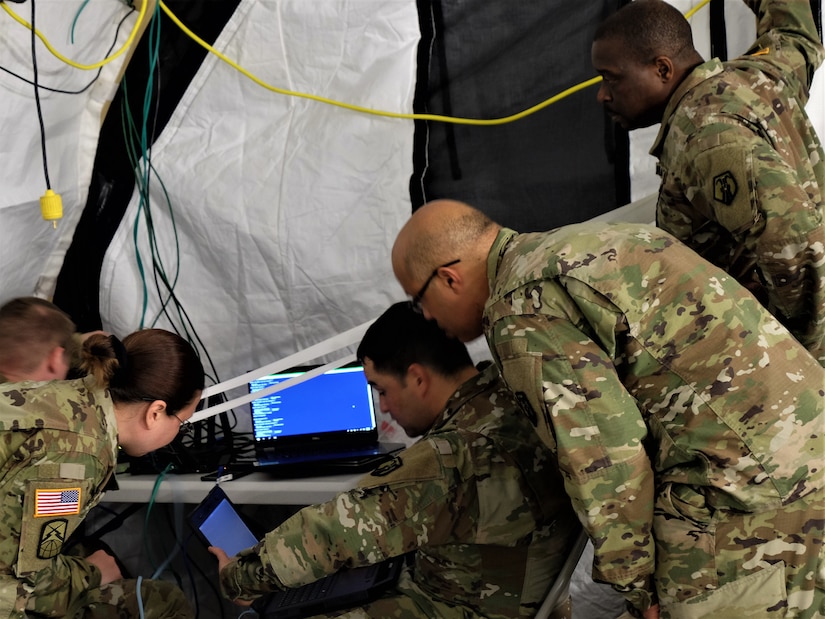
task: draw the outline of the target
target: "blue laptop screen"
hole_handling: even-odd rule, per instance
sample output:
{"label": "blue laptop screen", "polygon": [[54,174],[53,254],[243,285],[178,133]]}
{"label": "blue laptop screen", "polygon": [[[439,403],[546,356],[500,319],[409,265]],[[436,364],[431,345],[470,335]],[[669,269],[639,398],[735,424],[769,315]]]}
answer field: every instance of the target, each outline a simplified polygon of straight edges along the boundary
{"label": "blue laptop screen", "polygon": [[[362,366],[335,369],[278,392],[252,401],[252,416],[255,441],[269,441],[291,437],[327,435],[345,433],[376,433],[376,422],[371,388],[368,384]],[[261,390],[303,373],[301,370],[264,376],[249,383],[250,393]]]}

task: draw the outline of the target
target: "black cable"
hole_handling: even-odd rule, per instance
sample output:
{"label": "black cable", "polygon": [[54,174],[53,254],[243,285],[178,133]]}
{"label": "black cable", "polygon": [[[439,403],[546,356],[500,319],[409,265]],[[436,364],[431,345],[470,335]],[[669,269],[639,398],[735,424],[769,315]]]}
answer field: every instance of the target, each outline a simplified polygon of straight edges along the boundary
{"label": "black cable", "polygon": [[[76,95],[81,94],[90,88],[98,79],[101,73],[103,67],[99,67],[95,76],[86,86],[78,90],[72,91],[49,87],[41,84],[36,85],[40,89],[59,94]],[[135,11],[134,7],[132,10],[125,14],[117,25],[114,39],[111,45],[105,54],[106,58],[110,55],[116,45],[120,30],[125,21]],[[30,85],[35,86],[34,82],[24,77],[5,67],[0,66],[0,70]],[[23,0],[14,0],[17,1],[25,1]]]}
{"label": "black cable", "polygon": [[36,39],[37,41],[35,26],[35,0],[32,0],[31,11],[31,37],[33,78],[33,82],[36,106],[40,130],[41,142],[41,148],[46,188],[51,189],[47,160],[46,145],[45,128],[40,99],[38,83],[38,73],[36,57]]}

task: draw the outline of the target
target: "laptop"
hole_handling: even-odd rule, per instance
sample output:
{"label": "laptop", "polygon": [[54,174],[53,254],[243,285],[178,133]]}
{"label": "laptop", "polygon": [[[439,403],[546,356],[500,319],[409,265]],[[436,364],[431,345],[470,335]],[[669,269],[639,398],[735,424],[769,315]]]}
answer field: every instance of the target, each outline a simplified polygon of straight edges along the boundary
{"label": "laptop", "polygon": [[[342,570],[305,586],[272,593],[260,598],[254,602],[252,608],[265,619],[304,617],[361,606],[377,598],[397,582],[406,560],[405,556],[400,556],[369,566]],[[219,485],[216,484],[200,504],[189,515],[188,520],[198,537],[205,545],[220,547],[230,556],[255,545],[258,539]]]}
{"label": "laptop", "polygon": [[[351,365],[331,370],[275,393],[251,401],[251,412],[255,455],[254,470],[285,476],[312,476],[367,471],[371,470],[406,446],[400,443],[387,443],[379,441],[373,395],[361,365]],[[264,389],[304,373],[317,366],[295,368],[281,373],[271,374],[251,381],[248,385],[250,393]]]}

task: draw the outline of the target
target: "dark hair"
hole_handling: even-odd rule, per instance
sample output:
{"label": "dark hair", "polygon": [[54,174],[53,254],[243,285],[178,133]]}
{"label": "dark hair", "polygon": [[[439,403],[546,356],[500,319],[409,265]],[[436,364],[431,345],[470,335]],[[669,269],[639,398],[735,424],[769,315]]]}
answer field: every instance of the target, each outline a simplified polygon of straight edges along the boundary
{"label": "dark hair", "polygon": [[424,316],[413,310],[409,302],[401,302],[393,305],[380,316],[367,330],[357,350],[357,358],[363,362],[365,356],[371,360],[377,371],[393,374],[400,379],[406,376],[409,366],[414,363],[421,364],[445,376],[453,376],[473,364],[465,345],[461,342],[446,335],[434,321],[427,320]]}
{"label": "dark hair", "polygon": [[120,342],[116,337],[99,334],[91,335],[85,340],[82,368],[100,384],[107,387],[115,404],[152,400],[165,401],[167,414],[172,415],[191,403],[198,392],[203,390],[205,384],[203,367],[193,347],[185,340],[176,334],[162,329],[143,329],[130,334]]}
{"label": "dark hair", "polygon": [[71,358],[73,343],[72,337],[76,330],[75,325],[66,313],[49,301],[35,297],[19,297],[9,301],[0,308],[0,366],[18,371],[29,372],[39,365],[52,349],[60,345],[66,349],[67,358]]}
{"label": "dark hair", "polygon": [[676,60],[683,54],[694,51],[691,27],[684,15],[672,5],[662,0],[634,0],[611,15],[596,28],[593,41],[615,38],[623,42],[629,54],[638,62],[645,64],[652,62],[656,57],[664,55]]}

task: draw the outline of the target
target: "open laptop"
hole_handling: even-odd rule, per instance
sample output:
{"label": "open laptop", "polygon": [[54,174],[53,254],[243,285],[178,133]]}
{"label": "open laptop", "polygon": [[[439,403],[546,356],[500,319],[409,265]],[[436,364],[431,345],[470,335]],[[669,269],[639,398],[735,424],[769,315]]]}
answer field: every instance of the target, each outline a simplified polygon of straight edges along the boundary
{"label": "open laptop", "polygon": [[[251,401],[252,428],[255,446],[255,469],[275,474],[309,476],[364,471],[371,470],[405,446],[399,443],[379,442],[373,395],[361,365],[351,365],[331,370],[273,394]],[[311,367],[302,367],[252,380],[248,386],[251,393],[261,390],[309,371]]]}

